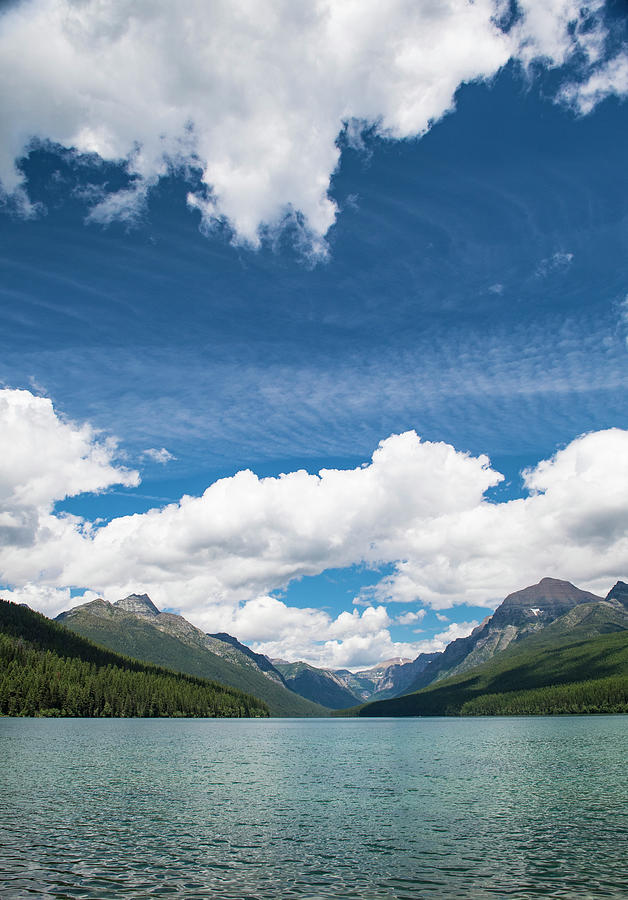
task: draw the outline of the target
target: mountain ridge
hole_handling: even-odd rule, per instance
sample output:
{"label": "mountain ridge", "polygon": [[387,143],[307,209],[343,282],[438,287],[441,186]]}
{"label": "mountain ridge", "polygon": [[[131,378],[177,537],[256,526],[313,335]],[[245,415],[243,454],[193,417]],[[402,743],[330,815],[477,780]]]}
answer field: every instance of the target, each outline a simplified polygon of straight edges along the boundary
{"label": "mountain ridge", "polygon": [[451,642],[437,659],[427,665],[414,681],[407,686],[405,693],[411,693],[436,682],[475,667],[507,649],[510,644],[536,631],[540,631],[557,618],[583,602],[600,602],[603,598],[578,588],[570,582],[548,577],[535,584],[511,593],[501,602],[492,615],[487,617],[468,636]]}
{"label": "mountain ridge", "polygon": [[[628,610],[628,584],[619,580],[609,592],[605,600],[564,580],[546,577],[538,582],[507,595],[494,612],[467,636],[451,642],[444,651],[419,655],[413,660],[388,660],[357,672],[316,667],[302,661],[273,660],[254,651],[226,632],[206,633],[175,613],[160,612],[147,594],[134,593],[111,604],[101,598],[60,614],[58,618],[71,626],[77,615],[87,614],[94,620],[127,615],[186,645],[236,667],[240,677],[246,668],[254,679],[261,676],[293,696],[318,705],[318,714],[326,714],[321,708],[344,709],[365,701],[374,702],[413,693],[423,688],[474,668],[502,653],[510,646],[548,628],[557,619],[586,604],[609,603]],[[240,687],[242,683],[231,669],[227,674],[229,684]],[[150,650],[136,643],[135,648],[147,658]],[[170,656],[161,657],[172,664],[174,651],[170,647]],[[212,668],[210,677],[219,678],[218,669]],[[118,646],[126,652],[133,650],[131,645]],[[316,714],[310,707],[308,715]],[[595,609],[588,614],[595,617]]]}
{"label": "mountain ridge", "polygon": [[[435,681],[417,690],[393,698],[376,701],[339,712],[334,715],[381,716],[550,714],[589,712],[628,712],[628,585],[618,581],[604,599],[583,591],[586,602],[575,605],[543,627],[524,634],[502,651],[476,666]],[[569,606],[576,594],[571,589],[564,606]]]}
{"label": "mountain ridge", "polygon": [[233,716],[268,716],[268,706],[256,697],[220,683],[179,672],[116,653],[81,636],[23,604],[0,600],[0,715],[107,717],[192,716],[196,717]]}
{"label": "mountain ridge", "polygon": [[100,598],[62,612],[55,620],[75,632],[116,652],[199,677],[204,677],[252,694],[267,703],[273,716],[328,716],[329,710],[296,694],[285,685],[279,671],[274,678],[258,668],[252,656],[256,656],[252,650],[245,654],[232,644],[208,635],[177,614],[157,611],[156,616],[152,609],[157,609],[147,595],[133,594],[113,604]]}

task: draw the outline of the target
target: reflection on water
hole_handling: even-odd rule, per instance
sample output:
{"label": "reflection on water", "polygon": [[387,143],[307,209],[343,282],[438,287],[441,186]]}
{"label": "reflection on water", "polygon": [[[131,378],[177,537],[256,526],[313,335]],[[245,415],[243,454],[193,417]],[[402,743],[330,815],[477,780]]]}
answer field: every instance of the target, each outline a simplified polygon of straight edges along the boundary
{"label": "reflection on water", "polygon": [[9,900],[31,896],[63,898],[176,897],[230,900],[293,898],[422,898],[546,897],[587,898],[626,897],[625,858],[628,847],[628,716],[510,719],[282,720],[0,720],[0,855],[0,897]]}

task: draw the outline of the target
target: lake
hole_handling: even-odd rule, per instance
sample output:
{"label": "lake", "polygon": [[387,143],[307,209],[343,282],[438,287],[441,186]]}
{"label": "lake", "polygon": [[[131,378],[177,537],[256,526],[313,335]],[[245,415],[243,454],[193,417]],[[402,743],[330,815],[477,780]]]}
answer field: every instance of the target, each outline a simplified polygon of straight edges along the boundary
{"label": "lake", "polygon": [[554,718],[266,720],[102,720],[0,719],[0,855],[0,896],[5,900],[32,896],[56,898],[172,897],[253,900],[285,898],[463,898],[506,897],[625,898],[628,849],[628,716]]}

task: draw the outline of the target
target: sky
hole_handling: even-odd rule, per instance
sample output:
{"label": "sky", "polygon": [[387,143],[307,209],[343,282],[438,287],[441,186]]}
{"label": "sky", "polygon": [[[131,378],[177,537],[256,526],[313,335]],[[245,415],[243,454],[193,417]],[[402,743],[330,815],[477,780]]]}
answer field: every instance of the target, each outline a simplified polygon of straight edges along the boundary
{"label": "sky", "polygon": [[468,633],[509,593],[550,575],[603,595],[628,573],[628,3],[618,2],[456,0],[189,2],[183,12],[164,0],[26,0],[0,4],[0,587],[3,595],[51,615],[99,595],[112,602],[135,590],[210,632],[227,631],[263,653],[325,666],[360,668],[397,656],[412,658]]}

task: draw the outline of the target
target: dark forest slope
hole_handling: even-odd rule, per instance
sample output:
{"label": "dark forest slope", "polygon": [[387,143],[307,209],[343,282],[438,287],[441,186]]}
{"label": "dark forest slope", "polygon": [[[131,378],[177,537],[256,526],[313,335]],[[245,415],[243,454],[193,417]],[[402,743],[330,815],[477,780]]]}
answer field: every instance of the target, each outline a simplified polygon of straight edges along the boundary
{"label": "dark forest slope", "polygon": [[212,717],[268,716],[268,706],[250,694],[207,680],[178,673],[114,653],[87,640],[28,608],[0,600],[0,715],[118,716],[193,716]]}

